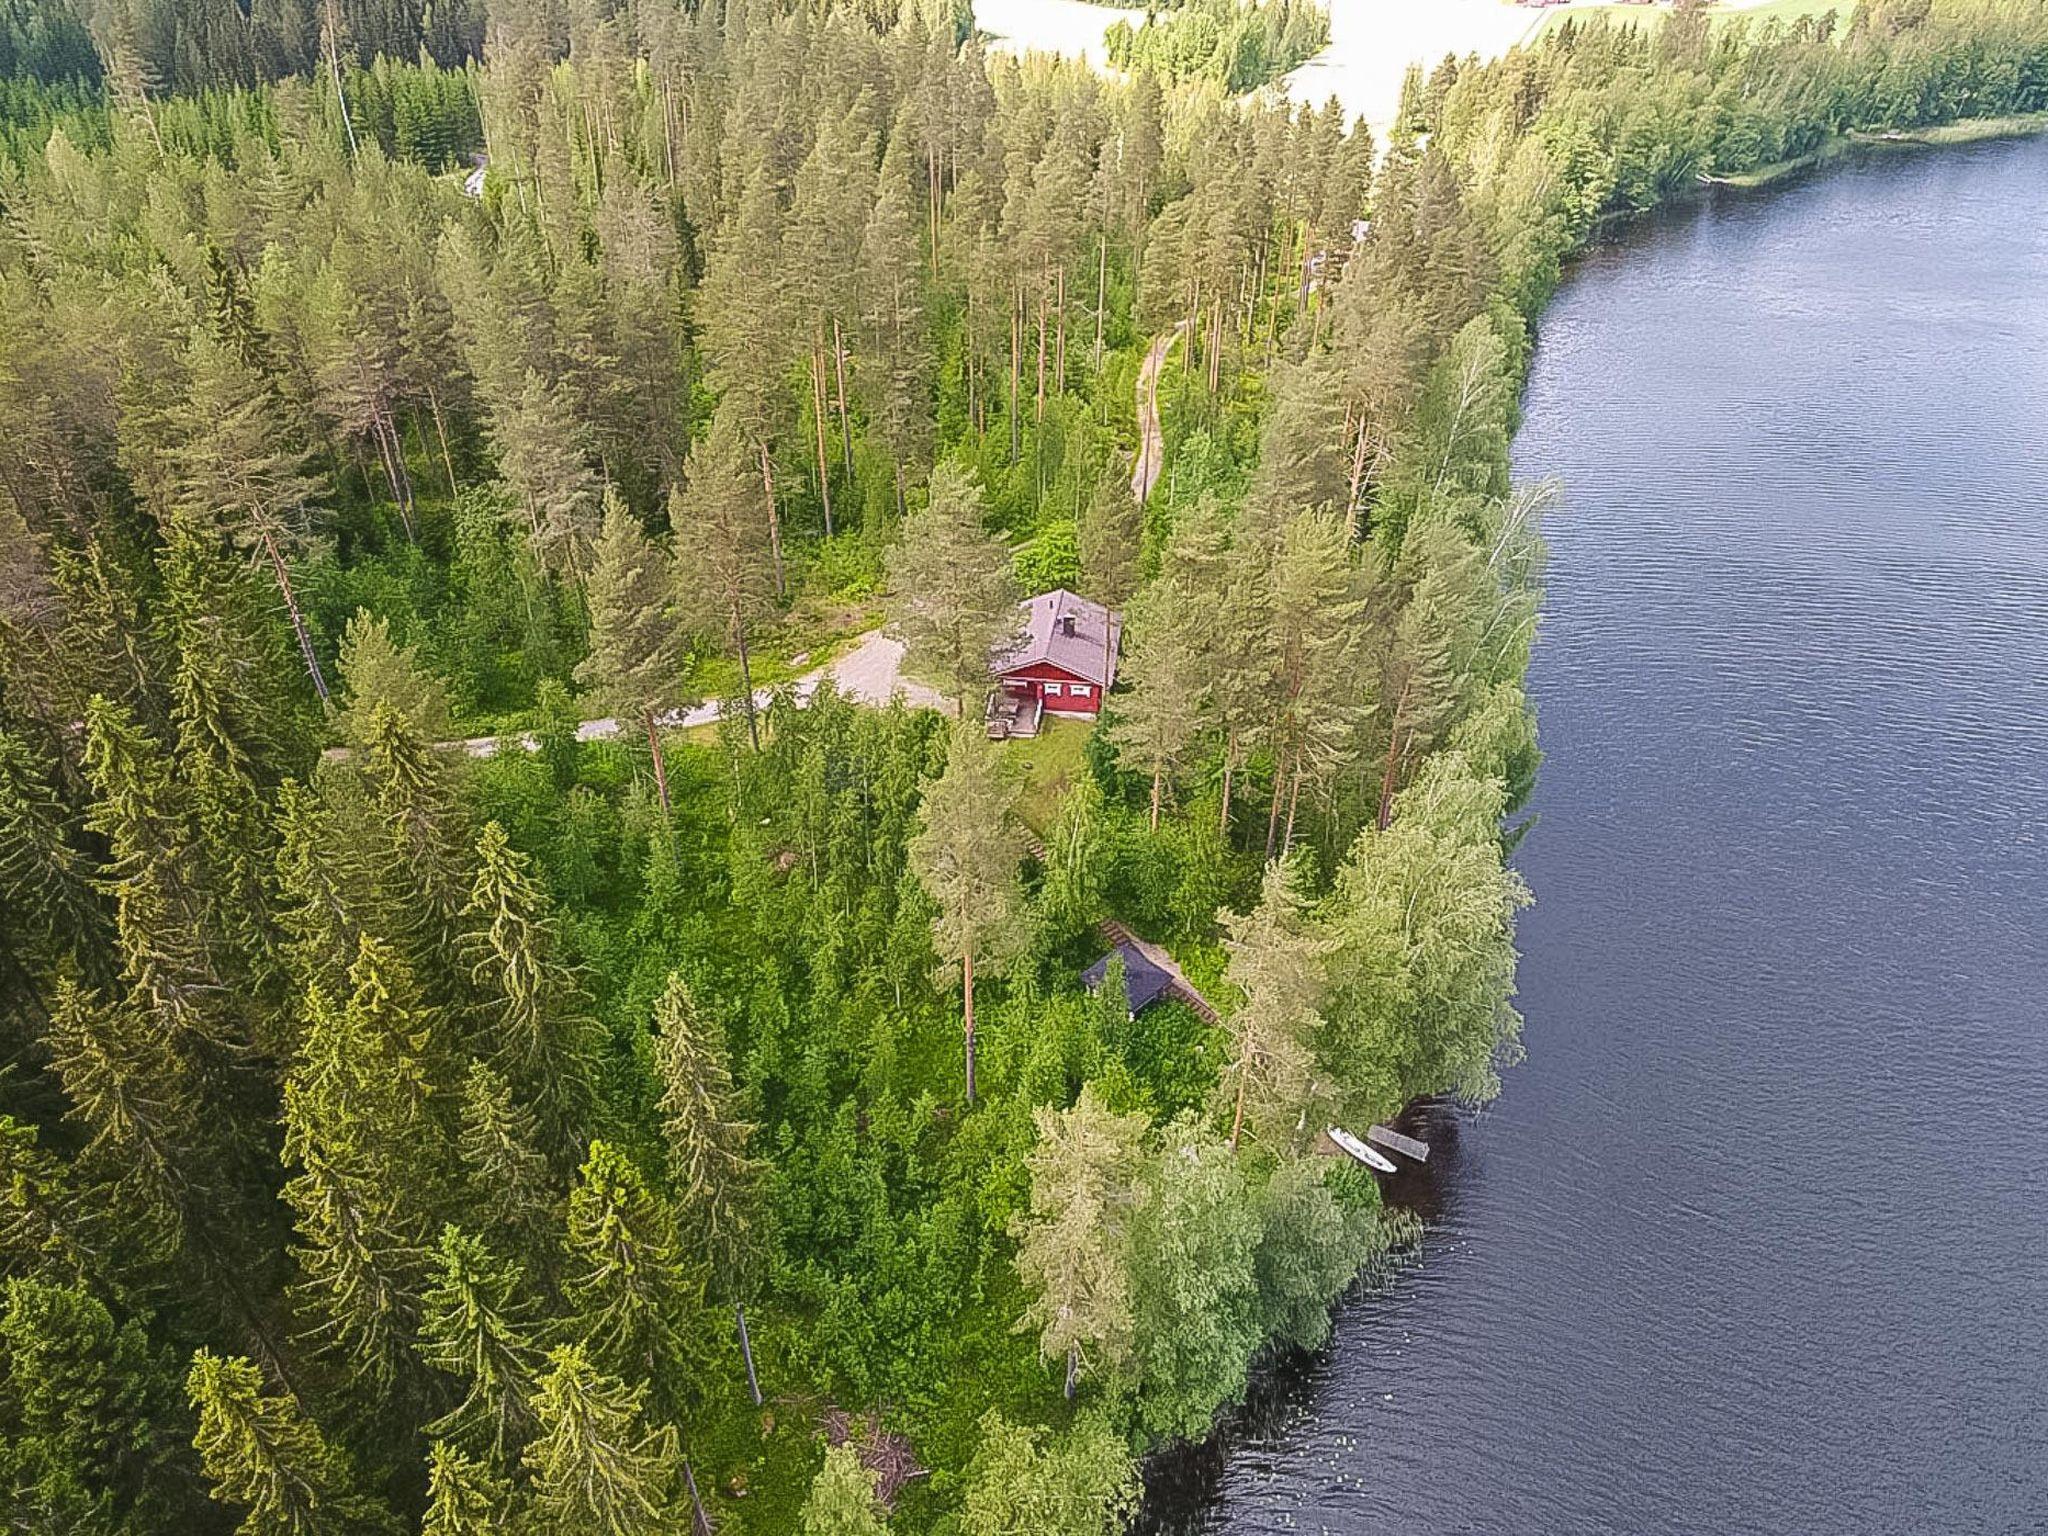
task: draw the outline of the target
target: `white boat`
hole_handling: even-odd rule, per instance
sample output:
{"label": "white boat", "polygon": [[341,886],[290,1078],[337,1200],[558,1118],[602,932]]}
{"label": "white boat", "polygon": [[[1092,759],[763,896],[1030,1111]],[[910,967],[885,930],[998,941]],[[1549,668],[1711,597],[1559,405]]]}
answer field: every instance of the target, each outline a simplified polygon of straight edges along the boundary
{"label": "white boat", "polygon": [[1393,1174],[1398,1171],[1396,1165],[1389,1159],[1347,1131],[1333,1126],[1327,1129],[1327,1135],[1336,1146],[1357,1161],[1379,1173]]}

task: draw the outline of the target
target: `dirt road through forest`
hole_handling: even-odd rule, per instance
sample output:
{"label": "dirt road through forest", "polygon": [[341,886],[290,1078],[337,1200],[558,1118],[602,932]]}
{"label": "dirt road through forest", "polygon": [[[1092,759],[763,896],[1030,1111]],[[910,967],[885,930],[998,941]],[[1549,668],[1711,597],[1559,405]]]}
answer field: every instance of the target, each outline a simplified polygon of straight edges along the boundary
{"label": "dirt road through forest", "polygon": [[1131,484],[1133,499],[1143,505],[1162,470],[1164,445],[1158,410],[1158,378],[1173,343],[1185,330],[1187,321],[1183,320],[1153,341],[1144,359],[1136,386],[1136,406],[1140,442]]}

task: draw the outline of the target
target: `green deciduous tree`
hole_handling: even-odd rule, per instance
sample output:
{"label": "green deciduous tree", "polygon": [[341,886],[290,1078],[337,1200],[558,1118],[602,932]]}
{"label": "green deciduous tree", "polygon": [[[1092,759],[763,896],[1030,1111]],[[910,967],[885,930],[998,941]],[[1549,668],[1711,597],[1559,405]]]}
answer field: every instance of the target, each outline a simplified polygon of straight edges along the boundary
{"label": "green deciduous tree", "polygon": [[1147,1196],[1133,1223],[1130,1259],[1140,1419],[1154,1435],[1196,1439],[1210,1431],[1217,1409],[1241,1394],[1260,1335],[1254,1260],[1260,1222],[1243,1171],[1225,1144],[1210,1139],[1196,1122],[1184,1118],[1166,1127],[1149,1173]]}
{"label": "green deciduous tree", "polygon": [[1144,1193],[1139,1177],[1145,1121],[1140,1116],[1114,1114],[1104,1107],[1092,1087],[1084,1087],[1074,1107],[1062,1113],[1042,1106],[1032,1112],[1039,1139],[1027,1162],[1032,1185],[1028,1210],[1013,1222],[1019,1273],[1033,1296],[1018,1327],[1038,1330],[1041,1356],[1064,1364],[1066,1396],[1072,1397],[1084,1367],[1115,1373],[1129,1366],[1133,1354],[1128,1241],[1131,1219]]}
{"label": "green deciduous tree", "polygon": [[993,1408],[981,1419],[981,1439],[968,1468],[959,1528],[968,1536],[1117,1536],[1137,1509],[1140,1488],[1135,1461],[1122,1437],[1103,1419],[1086,1413],[1058,1436],[1012,1422]]}
{"label": "green deciduous tree", "polygon": [[857,1447],[850,1441],[828,1447],[821,1469],[813,1480],[802,1510],[802,1536],[887,1536],[888,1522],[876,1492],[876,1475],[862,1463]]}
{"label": "green deciduous tree", "polygon": [[1339,872],[1331,904],[1332,935],[1340,942],[1330,961],[1333,983],[1318,1051],[1359,1119],[1391,1114],[1419,1093],[1451,1091],[1477,1102],[1497,1092],[1500,1067],[1516,1058],[1520,1019],[1511,1005],[1514,974],[1513,917],[1530,898],[1519,876],[1504,864],[1500,832],[1505,790],[1499,780],[1478,778],[1461,754],[1445,753],[1429,759],[1414,783],[1400,793],[1388,827],[1368,827],[1355,842]]}

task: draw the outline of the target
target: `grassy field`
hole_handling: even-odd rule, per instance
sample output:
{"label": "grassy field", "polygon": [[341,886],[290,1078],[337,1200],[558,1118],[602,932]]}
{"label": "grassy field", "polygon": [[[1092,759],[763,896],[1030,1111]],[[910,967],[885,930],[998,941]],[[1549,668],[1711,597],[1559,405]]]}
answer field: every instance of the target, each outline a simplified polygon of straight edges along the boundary
{"label": "grassy field", "polygon": [[1048,834],[1069,784],[1086,771],[1083,752],[1094,723],[1082,720],[1046,717],[1038,737],[1005,743],[1005,762],[1019,777],[1020,786],[1014,810],[1025,825],[1041,838]]}

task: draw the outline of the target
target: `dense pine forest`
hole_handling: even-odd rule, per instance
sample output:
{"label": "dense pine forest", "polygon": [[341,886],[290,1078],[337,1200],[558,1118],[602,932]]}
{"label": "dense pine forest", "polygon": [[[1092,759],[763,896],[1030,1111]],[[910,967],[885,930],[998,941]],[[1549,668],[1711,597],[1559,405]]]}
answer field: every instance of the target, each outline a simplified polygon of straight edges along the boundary
{"label": "dense pine forest", "polygon": [[[0,1490],[10,1528],[31,1532],[629,1536],[660,1532],[1112,1536],[1134,1512],[1146,1450],[1207,1432],[1264,1355],[1321,1343],[1332,1299],[1413,1236],[1363,1170],[1316,1154],[1324,1126],[1363,1127],[1431,1094],[1483,1103],[1517,1052],[1511,867],[1539,754],[1521,682],[1538,612],[1543,494],[1510,486],[1507,453],[1534,323],[1570,253],[1604,220],[1867,129],[2048,109],[2048,12],[2019,0],[1876,0],[1847,19],[1743,27],[1687,5],[1655,29],[1562,26],[1540,49],[1418,73],[1387,143],[1327,107],[1223,95],[1216,72],[1136,49],[1132,75],[984,54],[963,10],[839,0],[0,0]],[[981,728],[988,662],[1026,595],[1061,585],[1128,612],[1121,677],[1101,720],[998,745]],[[875,708],[790,683],[884,622],[948,709]],[[1120,972],[1084,989],[1108,919],[1167,946],[1214,1006],[1127,1009]],[[1141,361],[1156,348],[1165,470],[1141,501],[1132,480]]]}

